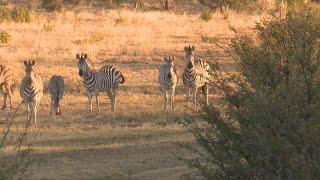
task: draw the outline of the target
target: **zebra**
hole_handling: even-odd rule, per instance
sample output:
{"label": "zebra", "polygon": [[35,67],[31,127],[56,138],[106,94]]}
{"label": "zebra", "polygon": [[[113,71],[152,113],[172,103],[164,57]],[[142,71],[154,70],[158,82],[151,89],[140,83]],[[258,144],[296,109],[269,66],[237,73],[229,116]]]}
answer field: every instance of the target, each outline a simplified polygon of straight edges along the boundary
{"label": "zebra", "polygon": [[87,55],[82,53],[81,55],[77,54],[76,55],[77,62],[79,71],[79,76],[81,76],[83,80],[83,84],[87,92],[87,96],[89,101],[90,106],[90,110],[92,113],[92,96],[95,95],[99,114],[100,113],[99,96],[100,92],[107,92],[108,96],[111,101],[112,111],[115,112],[116,101],[116,97],[119,84],[123,84],[125,80],[123,75],[119,69],[112,65],[106,65],[98,69],[93,69]]}
{"label": "zebra", "polygon": [[[34,125],[37,126],[37,112],[40,101],[43,95],[43,83],[42,79],[37,73],[33,71],[33,66],[35,65],[35,61],[29,62],[31,61],[24,61],[24,63],[26,70],[26,74],[24,78],[22,80],[20,88],[20,96],[22,97],[23,101],[27,107],[28,111],[28,120],[32,119],[31,118],[31,114],[33,111],[34,115]],[[31,109],[30,111],[30,107],[31,105]]]}
{"label": "zebra", "polygon": [[60,101],[63,97],[65,86],[63,77],[56,75],[55,75],[51,77],[48,87],[51,97],[51,108],[50,115],[52,115],[52,112],[55,111],[56,113],[56,115],[61,115],[60,105]]}
{"label": "zebra", "polygon": [[189,44],[189,47],[185,47],[184,49],[186,54],[186,65],[183,72],[183,82],[185,87],[187,87],[188,105],[189,107],[190,96],[192,88],[194,90],[193,94],[194,108],[198,107],[197,106],[197,94],[198,88],[201,88],[204,94],[206,101],[206,105],[209,106],[208,93],[209,89],[210,73],[210,65],[203,60],[201,59],[195,59],[194,54],[195,47],[193,45],[191,48]]}
{"label": "zebra", "polygon": [[3,105],[1,109],[4,110],[6,107],[7,102],[7,98],[9,98],[9,104],[11,110],[12,108],[12,103],[11,99],[13,94],[13,90],[12,86],[13,82],[13,76],[12,72],[10,68],[4,65],[1,65],[0,63],[0,91],[3,95]]}
{"label": "zebra", "polygon": [[174,98],[175,90],[177,83],[177,76],[176,69],[174,63],[174,57],[170,58],[165,57],[164,60],[165,61],[161,68],[159,69],[159,73],[158,80],[161,88],[164,92],[165,99],[164,110],[166,110],[167,104],[169,98],[170,96],[170,106],[173,110],[174,108]]}

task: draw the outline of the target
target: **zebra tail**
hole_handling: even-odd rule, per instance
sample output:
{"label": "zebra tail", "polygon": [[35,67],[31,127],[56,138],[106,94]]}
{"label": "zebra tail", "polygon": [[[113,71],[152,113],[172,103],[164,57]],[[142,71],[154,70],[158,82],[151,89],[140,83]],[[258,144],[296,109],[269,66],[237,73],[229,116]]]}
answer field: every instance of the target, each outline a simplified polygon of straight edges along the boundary
{"label": "zebra tail", "polygon": [[59,102],[59,98],[60,94],[59,95],[59,90],[58,90],[56,98],[56,101]]}
{"label": "zebra tail", "polygon": [[121,72],[122,81],[119,82],[122,84],[126,81],[125,80],[123,74]]}
{"label": "zebra tail", "polygon": [[9,88],[12,95],[14,92],[14,90],[12,85],[10,85],[10,88]]}

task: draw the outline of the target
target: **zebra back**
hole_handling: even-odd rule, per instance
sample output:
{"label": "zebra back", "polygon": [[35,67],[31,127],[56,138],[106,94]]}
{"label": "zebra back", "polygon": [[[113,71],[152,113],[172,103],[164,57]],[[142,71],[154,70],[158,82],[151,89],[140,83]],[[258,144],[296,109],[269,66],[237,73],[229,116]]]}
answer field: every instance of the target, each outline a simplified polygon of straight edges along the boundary
{"label": "zebra back", "polygon": [[53,97],[58,101],[62,99],[63,97],[65,86],[63,77],[55,75],[51,77],[48,88],[49,88],[49,91],[52,97]]}
{"label": "zebra back", "polygon": [[0,63],[0,84],[6,83],[10,83],[11,84],[13,79],[13,75],[11,70],[8,66],[2,65]]}
{"label": "zebra back", "polygon": [[[13,89],[12,88],[13,78],[13,74],[11,70],[8,66],[2,65],[0,65],[0,85],[3,89],[3,86],[7,86],[4,89],[6,94],[7,93],[12,93]],[[7,89],[8,88],[10,89]]]}
{"label": "zebra back", "polygon": [[201,59],[196,59],[193,64],[190,62],[187,63],[183,73],[183,80],[184,84],[187,84],[195,86],[200,87],[206,84],[207,83],[209,83],[211,77],[210,72],[210,65],[203,60]]}
{"label": "zebra back", "polygon": [[100,68],[97,72],[98,78],[98,82],[99,80],[100,85],[105,86],[111,87],[114,85],[116,85],[123,84],[125,80],[123,75],[120,70],[113,65],[108,65],[110,66],[104,66]]}

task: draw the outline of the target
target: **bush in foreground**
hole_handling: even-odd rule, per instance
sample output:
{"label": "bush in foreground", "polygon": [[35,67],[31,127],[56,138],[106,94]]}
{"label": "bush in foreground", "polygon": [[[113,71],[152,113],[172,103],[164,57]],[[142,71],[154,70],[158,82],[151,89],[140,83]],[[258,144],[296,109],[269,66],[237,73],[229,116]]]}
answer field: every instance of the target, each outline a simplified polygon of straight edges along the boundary
{"label": "bush in foreground", "polygon": [[285,19],[276,19],[257,25],[258,42],[254,42],[247,37],[239,38],[232,43],[237,59],[240,75],[233,75],[221,80],[220,87],[225,95],[219,107],[210,107],[205,110],[201,121],[183,121],[194,135],[200,148],[189,147],[198,157],[185,159],[191,167],[196,167],[205,178],[212,179],[316,179],[320,176],[320,88],[319,74],[320,42],[320,16],[319,11],[306,7],[300,7],[288,11]]}
{"label": "bush in foreground", "polygon": [[0,133],[0,179],[21,179],[23,174],[27,173],[28,168],[36,161],[30,158],[31,147],[34,140],[34,136],[30,134],[30,119],[21,124],[23,124],[21,132],[17,132],[14,126],[14,120],[20,107],[21,107],[22,102],[13,113],[4,119],[3,129],[4,129],[2,133]]}

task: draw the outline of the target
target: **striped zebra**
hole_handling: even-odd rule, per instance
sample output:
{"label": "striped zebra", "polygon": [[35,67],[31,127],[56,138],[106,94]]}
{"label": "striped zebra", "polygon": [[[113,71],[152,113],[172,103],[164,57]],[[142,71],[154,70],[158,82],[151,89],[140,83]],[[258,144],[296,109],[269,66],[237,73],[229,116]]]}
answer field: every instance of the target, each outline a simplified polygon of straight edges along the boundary
{"label": "striped zebra", "polygon": [[33,66],[35,65],[35,61],[29,62],[31,61],[24,61],[24,63],[26,70],[26,74],[21,83],[20,90],[20,96],[22,97],[23,101],[26,105],[28,110],[28,120],[32,119],[31,118],[31,114],[33,111],[34,115],[34,124],[37,125],[37,112],[39,104],[43,94],[43,83],[42,79],[37,73],[33,71]]}
{"label": "striped zebra", "polygon": [[173,60],[174,62],[174,58],[170,58],[165,57],[164,60],[165,61],[161,68],[159,69],[159,73],[158,80],[161,88],[164,92],[165,99],[164,110],[166,110],[168,99],[170,100],[170,106],[173,110],[174,108],[174,98],[175,90],[177,83],[177,75],[175,66]]}
{"label": "striped zebra", "polygon": [[3,103],[2,110],[6,108],[7,100],[8,97],[9,99],[9,104],[11,110],[12,108],[12,104],[11,100],[13,92],[12,84],[13,82],[13,76],[12,72],[10,68],[4,65],[0,65],[0,91],[3,95]]}
{"label": "striped zebra", "polygon": [[56,113],[56,115],[61,115],[60,105],[60,101],[63,97],[65,87],[64,80],[61,76],[55,75],[51,77],[48,87],[51,97],[51,108],[50,115],[52,115],[52,112],[55,111]]}
{"label": "striped zebra", "polygon": [[113,113],[115,110],[116,102],[116,98],[117,92],[119,85],[124,83],[124,77],[120,70],[115,67],[116,66],[111,65],[107,65],[102,67],[98,69],[93,69],[88,59],[87,54],[80,54],[82,55],[76,54],[76,57],[79,71],[79,75],[83,78],[83,84],[87,92],[87,96],[89,101],[90,107],[91,112],[92,110],[92,98],[95,94],[98,111],[100,114],[99,96],[100,92],[107,92],[109,99],[110,97]]}
{"label": "striped zebra", "polygon": [[206,105],[208,106],[209,105],[208,96],[209,86],[208,86],[210,79],[210,67],[208,63],[204,62],[204,60],[200,59],[195,59],[194,55],[194,51],[195,49],[193,45],[191,48],[189,44],[189,47],[185,47],[184,49],[186,54],[186,65],[183,72],[183,82],[185,86],[186,88],[187,86],[188,105],[189,107],[189,105],[191,90],[193,90],[193,94],[194,108],[198,107],[197,106],[197,94],[198,88],[201,88],[204,94],[206,101]]}

